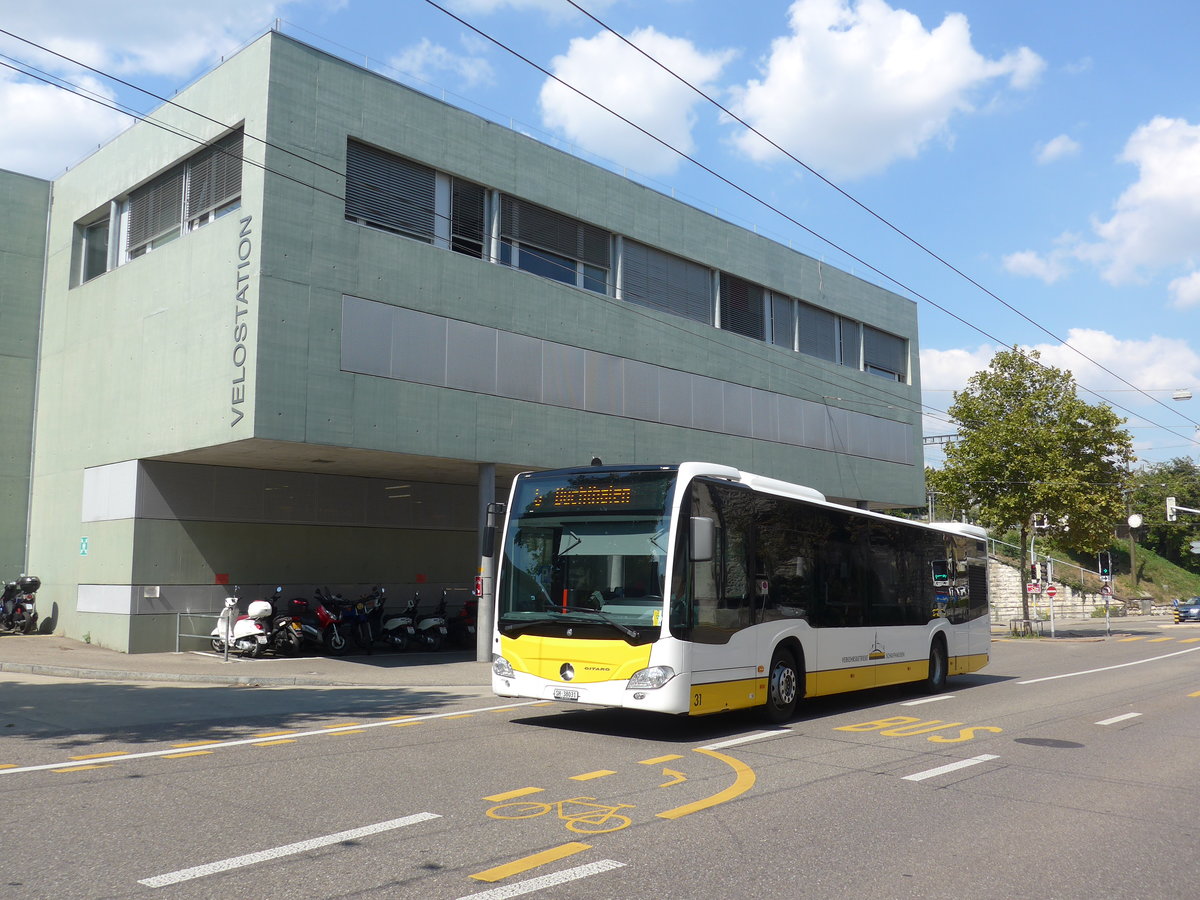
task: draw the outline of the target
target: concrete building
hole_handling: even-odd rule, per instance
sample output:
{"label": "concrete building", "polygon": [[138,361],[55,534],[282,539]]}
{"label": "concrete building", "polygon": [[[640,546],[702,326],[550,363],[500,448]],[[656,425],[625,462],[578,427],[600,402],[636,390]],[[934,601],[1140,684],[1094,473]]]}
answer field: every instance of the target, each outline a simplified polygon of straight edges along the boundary
{"label": "concrete building", "polygon": [[9,511],[30,503],[27,536],[4,517],[5,566],[21,568],[13,548],[27,540],[24,567],[42,577],[41,614],[57,632],[130,652],[173,647],[182,611],[214,611],[233,583],[249,598],[280,583],[299,596],[322,584],[349,594],[378,582],[395,598],[468,585],[476,573],[480,511],[519,470],[589,463],[714,461],[815,487],[834,499],[875,506],[919,506],[923,500],[916,309],[913,302],[612,173],[277,33],[270,32],[53,182],[0,175],[0,295],[5,323],[0,352],[18,392],[4,401],[10,442],[0,474]]}

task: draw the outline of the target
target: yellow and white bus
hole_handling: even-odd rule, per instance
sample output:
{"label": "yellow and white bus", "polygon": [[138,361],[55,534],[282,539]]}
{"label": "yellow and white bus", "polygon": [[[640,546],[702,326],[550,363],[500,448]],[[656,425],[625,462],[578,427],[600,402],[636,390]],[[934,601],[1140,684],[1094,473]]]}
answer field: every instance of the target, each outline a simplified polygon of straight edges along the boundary
{"label": "yellow and white bus", "polygon": [[492,686],[497,695],[696,715],[757,706],[773,722],[791,719],[799,699],[904,682],[924,682],[932,691],[944,688],[947,676],[978,670],[987,663],[990,635],[986,533],[965,524],[923,524],[833,503],[814,490],[714,464],[690,462],[659,466],[596,466],[520,474],[512,485],[496,570],[496,605],[492,636]]}

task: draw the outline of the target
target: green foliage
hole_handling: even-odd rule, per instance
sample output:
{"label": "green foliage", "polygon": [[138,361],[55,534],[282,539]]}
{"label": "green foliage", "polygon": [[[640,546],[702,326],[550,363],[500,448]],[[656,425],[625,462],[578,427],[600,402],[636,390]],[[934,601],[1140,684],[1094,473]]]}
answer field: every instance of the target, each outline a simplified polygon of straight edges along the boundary
{"label": "green foliage", "polygon": [[1200,555],[1190,553],[1190,542],[1200,540],[1200,516],[1188,513],[1179,513],[1176,522],[1166,522],[1165,498],[1173,495],[1180,506],[1200,509],[1200,468],[1190,457],[1180,457],[1166,462],[1149,465],[1134,473],[1130,501],[1131,509],[1144,517],[1144,524],[1138,533],[1139,544],[1152,549],[1160,556],[1191,572],[1200,573]]}
{"label": "green foliage", "polygon": [[1038,353],[1013,350],[997,352],[988,369],[973,376],[965,390],[956,393],[948,412],[958,425],[959,438],[946,448],[946,465],[933,477],[933,489],[944,493],[950,505],[977,510],[982,523],[994,529],[1019,529],[1024,547],[1034,515],[1045,515],[1050,527],[1042,533],[1067,546],[1090,552],[1107,545],[1115,525],[1124,519],[1123,489],[1132,455],[1131,438],[1120,419],[1107,404],[1090,405],[1079,399],[1071,373],[1037,363]]}

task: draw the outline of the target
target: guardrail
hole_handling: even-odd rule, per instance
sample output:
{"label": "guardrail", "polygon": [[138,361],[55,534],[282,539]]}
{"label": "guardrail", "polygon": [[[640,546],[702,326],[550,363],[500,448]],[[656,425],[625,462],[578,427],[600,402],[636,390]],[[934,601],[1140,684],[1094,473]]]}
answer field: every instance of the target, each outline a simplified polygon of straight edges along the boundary
{"label": "guardrail", "polygon": [[[193,638],[206,642],[210,642],[212,638],[212,629],[221,618],[222,613],[192,613],[188,612],[180,613],[176,612],[176,629],[175,652],[181,652],[180,642],[182,638]],[[207,620],[213,624],[202,634],[184,632],[184,619],[188,620],[188,629],[196,628],[191,621],[196,619]]]}

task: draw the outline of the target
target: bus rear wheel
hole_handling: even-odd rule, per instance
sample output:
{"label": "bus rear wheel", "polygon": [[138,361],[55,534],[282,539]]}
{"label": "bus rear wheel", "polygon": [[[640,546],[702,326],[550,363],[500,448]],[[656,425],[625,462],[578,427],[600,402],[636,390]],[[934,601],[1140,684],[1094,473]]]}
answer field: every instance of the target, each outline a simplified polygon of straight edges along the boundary
{"label": "bus rear wheel", "polygon": [[774,652],[768,673],[767,694],[766,702],[762,710],[763,715],[770,723],[781,724],[788,721],[794,716],[800,695],[800,681],[801,675],[794,655],[787,647],[777,647]]}
{"label": "bus rear wheel", "polygon": [[945,690],[947,683],[948,666],[946,644],[940,639],[935,639],[930,647],[929,666],[925,687],[928,692],[935,693]]}

